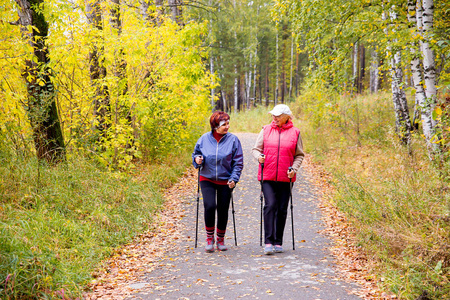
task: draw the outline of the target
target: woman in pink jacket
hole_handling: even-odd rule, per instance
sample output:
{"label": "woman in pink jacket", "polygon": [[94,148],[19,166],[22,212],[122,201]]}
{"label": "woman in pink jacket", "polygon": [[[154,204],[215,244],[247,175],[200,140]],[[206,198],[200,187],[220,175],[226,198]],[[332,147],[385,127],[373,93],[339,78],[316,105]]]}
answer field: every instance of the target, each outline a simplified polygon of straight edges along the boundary
{"label": "woman in pink jacket", "polygon": [[[258,180],[261,181],[261,164],[264,164],[262,187],[265,201],[264,210],[264,231],[265,243],[264,254],[270,255],[276,252],[283,252],[282,243],[288,208],[290,192],[290,181],[295,182],[296,178],[296,174],[303,160],[304,156],[302,141],[299,128],[294,127],[292,120],[292,113],[287,105],[281,104],[276,106],[268,113],[272,114],[273,120],[271,124],[264,126],[259,135],[252,151],[253,156],[257,159],[260,164],[258,175]],[[292,167],[291,171],[288,170]]]}

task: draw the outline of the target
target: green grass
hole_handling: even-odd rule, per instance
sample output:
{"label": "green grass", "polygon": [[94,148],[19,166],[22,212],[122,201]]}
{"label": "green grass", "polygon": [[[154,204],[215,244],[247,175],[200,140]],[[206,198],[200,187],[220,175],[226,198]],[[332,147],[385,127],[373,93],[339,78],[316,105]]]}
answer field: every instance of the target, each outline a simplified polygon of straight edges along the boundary
{"label": "green grass", "polygon": [[34,158],[16,158],[10,153],[0,151],[0,299],[23,299],[56,298],[63,292],[71,298],[80,297],[83,288],[92,278],[92,273],[104,258],[109,256],[113,250],[147,229],[155,213],[163,203],[161,189],[169,186],[182,174],[190,160],[188,152],[167,159],[172,162],[170,166],[162,163],[151,166],[145,165],[140,166],[131,173],[111,172],[101,168],[82,158],[72,159],[53,167],[38,164]]}
{"label": "green grass", "polygon": [[264,125],[270,124],[272,120],[271,115],[268,113],[272,107],[268,108],[264,106],[258,106],[258,107],[244,112],[236,113],[230,113],[230,132],[244,132],[259,133]]}

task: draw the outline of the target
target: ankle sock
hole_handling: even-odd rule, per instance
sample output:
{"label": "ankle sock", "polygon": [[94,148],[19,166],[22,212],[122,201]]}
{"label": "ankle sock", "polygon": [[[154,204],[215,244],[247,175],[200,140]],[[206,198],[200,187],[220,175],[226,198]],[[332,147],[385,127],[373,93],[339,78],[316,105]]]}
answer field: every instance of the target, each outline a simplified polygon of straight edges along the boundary
{"label": "ankle sock", "polygon": [[205,225],[206,234],[208,239],[209,238],[214,239],[214,235],[215,227],[206,227]]}
{"label": "ankle sock", "polygon": [[226,232],[226,230],[222,230],[218,228],[217,229],[217,239],[219,240],[223,240]]}

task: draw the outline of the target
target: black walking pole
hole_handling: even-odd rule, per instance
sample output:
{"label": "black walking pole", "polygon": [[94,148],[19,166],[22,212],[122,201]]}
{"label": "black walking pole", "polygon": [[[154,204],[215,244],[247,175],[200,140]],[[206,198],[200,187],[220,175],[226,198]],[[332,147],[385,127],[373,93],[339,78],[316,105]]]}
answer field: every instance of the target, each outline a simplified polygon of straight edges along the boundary
{"label": "black walking pole", "polygon": [[[291,210],[291,214],[292,232],[292,236],[293,250],[295,250],[295,246],[294,231],[294,227],[293,212],[293,208],[292,191],[292,178],[289,178],[290,184],[290,200],[291,204],[290,206]],[[289,172],[291,172],[293,170],[292,167],[289,167]]]}
{"label": "black walking pole", "polygon": [[200,176],[201,164],[198,168],[198,182],[197,195],[196,202],[197,200],[196,218],[196,224],[195,241],[195,248],[197,248],[198,229],[198,224],[199,206],[199,197],[200,186],[199,188],[200,180]]}
{"label": "black walking pole", "polygon": [[[262,246],[262,239],[263,225],[262,220],[263,222],[263,175],[264,163],[261,163],[261,182],[260,180],[261,187],[260,200],[261,204],[260,219],[260,246]],[[264,158],[264,154],[260,154],[262,155],[260,156]]]}
{"label": "black walking pole", "polygon": [[235,188],[231,189],[231,200],[232,208],[233,222],[234,232],[235,246],[237,246],[236,228],[235,219],[235,212],[234,208],[233,193],[234,189]]}

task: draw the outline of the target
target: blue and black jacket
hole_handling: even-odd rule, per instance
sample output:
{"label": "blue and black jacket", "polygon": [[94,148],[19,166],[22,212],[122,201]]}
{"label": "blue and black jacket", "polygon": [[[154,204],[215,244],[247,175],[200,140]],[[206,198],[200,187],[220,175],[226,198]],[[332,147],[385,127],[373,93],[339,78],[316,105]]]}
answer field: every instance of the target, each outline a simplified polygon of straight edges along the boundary
{"label": "blue and black jacket", "polygon": [[225,134],[218,143],[211,132],[202,135],[197,142],[192,156],[194,168],[198,168],[200,166],[194,161],[197,156],[203,156],[203,160],[202,167],[200,171],[200,175],[209,179],[217,181],[231,181],[238,182],[243,168],[243,153],[240,141],[236,136],[230,133]]}

